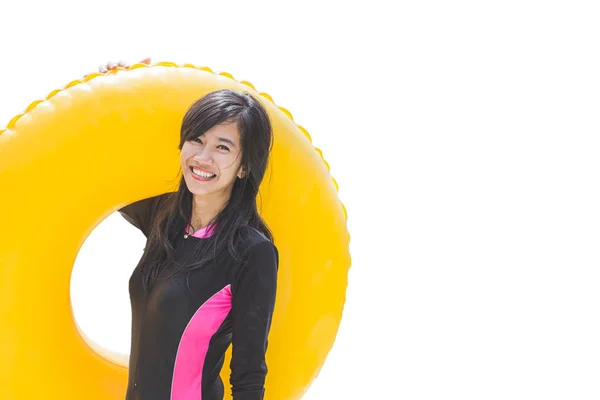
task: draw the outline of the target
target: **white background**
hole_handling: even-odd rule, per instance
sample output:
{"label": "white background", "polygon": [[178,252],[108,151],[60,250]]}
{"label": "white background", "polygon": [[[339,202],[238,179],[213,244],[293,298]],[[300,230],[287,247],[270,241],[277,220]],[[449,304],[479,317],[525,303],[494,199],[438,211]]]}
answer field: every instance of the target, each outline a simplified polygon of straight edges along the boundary
{"label": "white background", "polygon": [[[315,145],[322,149],[340,186],[340,195],[348,210],[353,262],[344,317],[335,347],[304,399],[598,399],[600,395],[600,324],[599,257],[600,232],[599,149],[600,101],[599,14],[591,1],[540,1],[288,2],[148,1],[100,2],[80,1],[18,2],[4,0],[0,6],[0,126],[36,99],[111,60],[134,61],[152,55],[155,61],[189,62],[228,72],[268,93],[312,134]],[[75,266],[72,293],[79,322],[90,336],[108,348],[127,353],[129,344],[129,306],[126,282],[143,249],[142,235],[115,214],[97,228],[81,250]]]}

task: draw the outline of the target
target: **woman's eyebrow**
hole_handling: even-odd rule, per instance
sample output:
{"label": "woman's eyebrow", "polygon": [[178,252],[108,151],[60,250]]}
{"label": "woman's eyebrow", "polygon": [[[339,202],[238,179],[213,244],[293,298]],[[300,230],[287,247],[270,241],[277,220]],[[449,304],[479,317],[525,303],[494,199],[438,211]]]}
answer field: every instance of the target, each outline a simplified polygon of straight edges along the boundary
{"label": "woman's eyebrow", "polygon": [[221,142],[227,143],[228,144],[234,147],[236,146],[233,142],[233,141],[227,138],[224,138],[220,137],[217,139]]}

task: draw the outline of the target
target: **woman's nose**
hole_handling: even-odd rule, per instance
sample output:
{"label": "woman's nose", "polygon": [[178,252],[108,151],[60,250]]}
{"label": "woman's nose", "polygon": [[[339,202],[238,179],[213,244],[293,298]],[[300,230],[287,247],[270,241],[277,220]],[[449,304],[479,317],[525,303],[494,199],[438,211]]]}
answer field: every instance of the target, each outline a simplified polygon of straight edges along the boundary
{"label": "woman's nose", "polygon": [[211,164],[213,163],[213,159],[212,154],[209,150],[204,149],[200,151],[199,151],[194,155],[193,159],[196,161]]}

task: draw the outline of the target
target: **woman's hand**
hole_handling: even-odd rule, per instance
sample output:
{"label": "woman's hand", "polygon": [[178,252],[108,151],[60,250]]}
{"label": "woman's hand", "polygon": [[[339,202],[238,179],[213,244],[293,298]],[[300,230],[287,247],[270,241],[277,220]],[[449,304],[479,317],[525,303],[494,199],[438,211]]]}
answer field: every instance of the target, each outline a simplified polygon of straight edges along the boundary
{"label": "woman's hand", "polygon": [[[101,73],[105,73],[118,67],[126,68],[126,69],[130,68],[131,65],[129,64],[125,61],[122,60],[117,63],[116,63],[109,61],[108,63],[104,64],[99,67],[99,72]],[[138,62],[148,65],[149,65],[151,61],[151,57],[148,57]],[[91,74],[87,74],[83,77],[86,77]]]}

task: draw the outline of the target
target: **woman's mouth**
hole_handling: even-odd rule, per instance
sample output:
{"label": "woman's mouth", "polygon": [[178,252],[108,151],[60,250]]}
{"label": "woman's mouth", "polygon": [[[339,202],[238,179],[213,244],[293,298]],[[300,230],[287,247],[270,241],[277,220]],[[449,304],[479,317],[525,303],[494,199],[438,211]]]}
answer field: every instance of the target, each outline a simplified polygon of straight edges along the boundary
{"label": "woman's mouth", "polygon": [[209,181],[217,176],[215,175],[217,174],[213,174],[194,167],[190,167],[192,174],[191,174],[194,179],[201,181]]}

